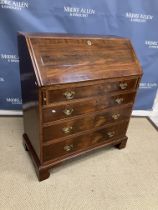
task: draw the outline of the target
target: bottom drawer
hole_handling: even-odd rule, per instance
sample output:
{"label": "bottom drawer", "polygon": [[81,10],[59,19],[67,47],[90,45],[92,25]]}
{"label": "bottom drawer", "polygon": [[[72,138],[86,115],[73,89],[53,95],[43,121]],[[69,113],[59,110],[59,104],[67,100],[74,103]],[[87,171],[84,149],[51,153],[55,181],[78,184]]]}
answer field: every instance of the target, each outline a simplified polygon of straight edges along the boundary
{"label": "bottom drawer", "polygon": [[105,128],[103,128],[92,133],[81,135],[77,137],[71,138],[68,139],[60,142],[51,144],[49,145],[45,145],[43,148],[43,162],[58,159],[63,156],[68,156],[75,152],[84,150],[88,149],[88,147],[102,143],[106,142],[104,141],[109,141],[114,140],[125,135],[128,123],[127,122],[123,122],[116,125],[112,125]]}

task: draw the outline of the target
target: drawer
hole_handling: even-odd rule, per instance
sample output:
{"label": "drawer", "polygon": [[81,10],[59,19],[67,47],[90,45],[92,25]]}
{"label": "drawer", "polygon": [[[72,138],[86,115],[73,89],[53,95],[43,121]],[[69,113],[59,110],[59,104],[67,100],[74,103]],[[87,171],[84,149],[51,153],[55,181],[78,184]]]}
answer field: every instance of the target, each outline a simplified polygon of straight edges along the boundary
{"label": "drawer", "polygon": [[123,137],[125,134],[127,127],[127,122],[126,122],[115,125],[109,126],[103,129],[85,135],[81,135],[77,137],[68,139],[67,140],[56,143],[51,144],[49,145],[45,145],[43,148],[43,160],[45,161],[54,160],[59,158],[63,156],[68,156],[72,154],[73,153],[88,149],[89,147],[98,145],[99,144],[105,143],[109,141],[113,141],[118,139],[119,137]]}
{"label": "drawer", "polygon": [[114,106],[116,107],[121,105],[124,104],[130,103],[134,101],[135,93],[136,92],[132,92],[132,93],[121,94],[117,95],[100,97],[94,98],[90,100],[85,100],[81,102],[74,102],[69,104],[63,105],[57,105],[53,106],[50,108],[44,108],[43,111],[43,121],[44,123],[62,119],[64,119],[80,115],[87,113],[94,113],[94,112],[103,110],[109,107]]}
{"label": "drawer", "polygon": [[120,80],[113,82],[108,82],[106,81],[103,83],[92,85],[77,87],[70,86],[67,88],[59,89],[55,90],[51,90],[51,89],[47,91],[47,103],[50,104],[56,102],[68,101],[74,99],[78,99],[96,96],[100,95],[104,95],[106,92],[119,91],[131,90],[136,88],[137,80],[138,79],[132,79],[128,80]]}
{"label": "drawer", "polygon": [[49,126],[43,127],[43,141],[46,142],[50,140],[56,139],[64,137],[80,132],[91,129],[101,127],[99,126],[104,126],[109,123],[117,122],[123,120],[128,120],[130,116],[132,108],[131,105],[129,106],[124,106],[120,108],[119,107],[111,109],[108,112],[107,110],[103,112],[97,114],[93,114],[83,117],[78,118],[80,119],[74,119],[66,120],[65,122],[61,123],[53,123],[55,124]]}

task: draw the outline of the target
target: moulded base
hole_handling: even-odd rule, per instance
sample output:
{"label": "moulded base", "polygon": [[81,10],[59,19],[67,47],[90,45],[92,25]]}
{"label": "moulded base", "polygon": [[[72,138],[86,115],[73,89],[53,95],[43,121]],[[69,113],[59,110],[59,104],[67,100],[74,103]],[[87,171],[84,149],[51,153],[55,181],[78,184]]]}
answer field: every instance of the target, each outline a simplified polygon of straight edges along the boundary
{"label": "moulded base", "polygon": [[39,181],[42,181],[46,179],[50,176],[50,171],[49,173],[50,168],[51,168],[69,159],[71,159],[86,153],[103,147],[110,146],[115,146],[119,149],[121,149],[125,148],[127,141],[128,138],[126,136],[117,140],[109,142],[106,142],[103,144],[91,147],[85,150],[78,153],[75,153],[69,156],[58,160],[54,160],[53,162],[46,163],[42,165],[40,162],[40,161],[34,150],[28,137],[27,134],[23,134],[23,144],[26,151],[28,151],[31,158],[35,167],[35,170]]}

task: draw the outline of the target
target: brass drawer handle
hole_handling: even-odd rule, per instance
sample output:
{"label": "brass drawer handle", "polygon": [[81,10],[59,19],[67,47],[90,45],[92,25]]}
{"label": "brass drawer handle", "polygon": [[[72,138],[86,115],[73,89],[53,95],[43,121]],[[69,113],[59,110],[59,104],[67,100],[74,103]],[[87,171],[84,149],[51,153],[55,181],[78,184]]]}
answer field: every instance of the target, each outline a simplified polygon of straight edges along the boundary
{"label": "brass drawer handle", "polygon": [[119,86],[122,90],[126,89],[128,85],[127,83],[120,83]]}
{"label": "brass drawer handle", "polygon": [[72,127],[64,127],[66,128],[62,128],[62,131],[66,134],[70,133],[72,131]]}
{"label": "brass drawer handle", "polygon": [[76,91],[67,91],[63,93],[65,94],[64,95],[66,98],[67,99],[69,100],[74,98],[75,92]]}
{"label": "brass drawer handle", "polygon": [[73,108],[67,109],[67,108],[63,111],[65,115],[70,116],[74,110]]}
{"label": "brass drawer handle", "polygon": [[108,132],[107,134],[109,138],[112,138],[115,134],[115,132],[113,130],[112,132]]}
{"label": "brass drawer handle", "polygon": [[115,101],[117,104],[121,104],[124,100],[123,98],[116,98]]}
{"label": "brass drawer handle", "polygon": [[66,145],[64,148],[65,151],[68,152],[72,150],[73,148],[73,144],[69,145]]}
{"label": "brass drawer handle", "polygon": [[118,114],[113,114],[112,117],[114,120],[117,120],[120,116],[119,112]]}

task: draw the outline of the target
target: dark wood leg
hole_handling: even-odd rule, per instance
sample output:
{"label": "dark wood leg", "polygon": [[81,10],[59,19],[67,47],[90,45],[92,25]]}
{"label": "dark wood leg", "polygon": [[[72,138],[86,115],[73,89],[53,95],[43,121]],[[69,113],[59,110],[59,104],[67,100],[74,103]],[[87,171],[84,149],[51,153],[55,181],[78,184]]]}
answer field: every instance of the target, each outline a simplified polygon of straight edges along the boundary
{"label": "dark wood leg", "polygon": [[29,150],[24,140],[23,139],[23,144],[25,151],[29,151]]}
{"label": "dark wood leg", "polygon": [[40,161],[35,152],[33,148],[27,135],[25,133],[23,136],[23,144],[26,151],[28,151],[31,158],[35,167],[35,170],[39,181],[42,181],[46,179],[50,176],[49,167],[43,166],[41,165]]}
{"label": "dark wood leg", "polygon": [[122,149],[126,147],[127,139],[129,138],[125,137],[119,144],[115,145],[117,147],[115,148]]}
{"label": "dark wood leg", "polygon": [[42,181],[46,179],[50,176],[50,173],[48,168],[39,168],[38,172],[36,171],[38,178],[39,181]]}

